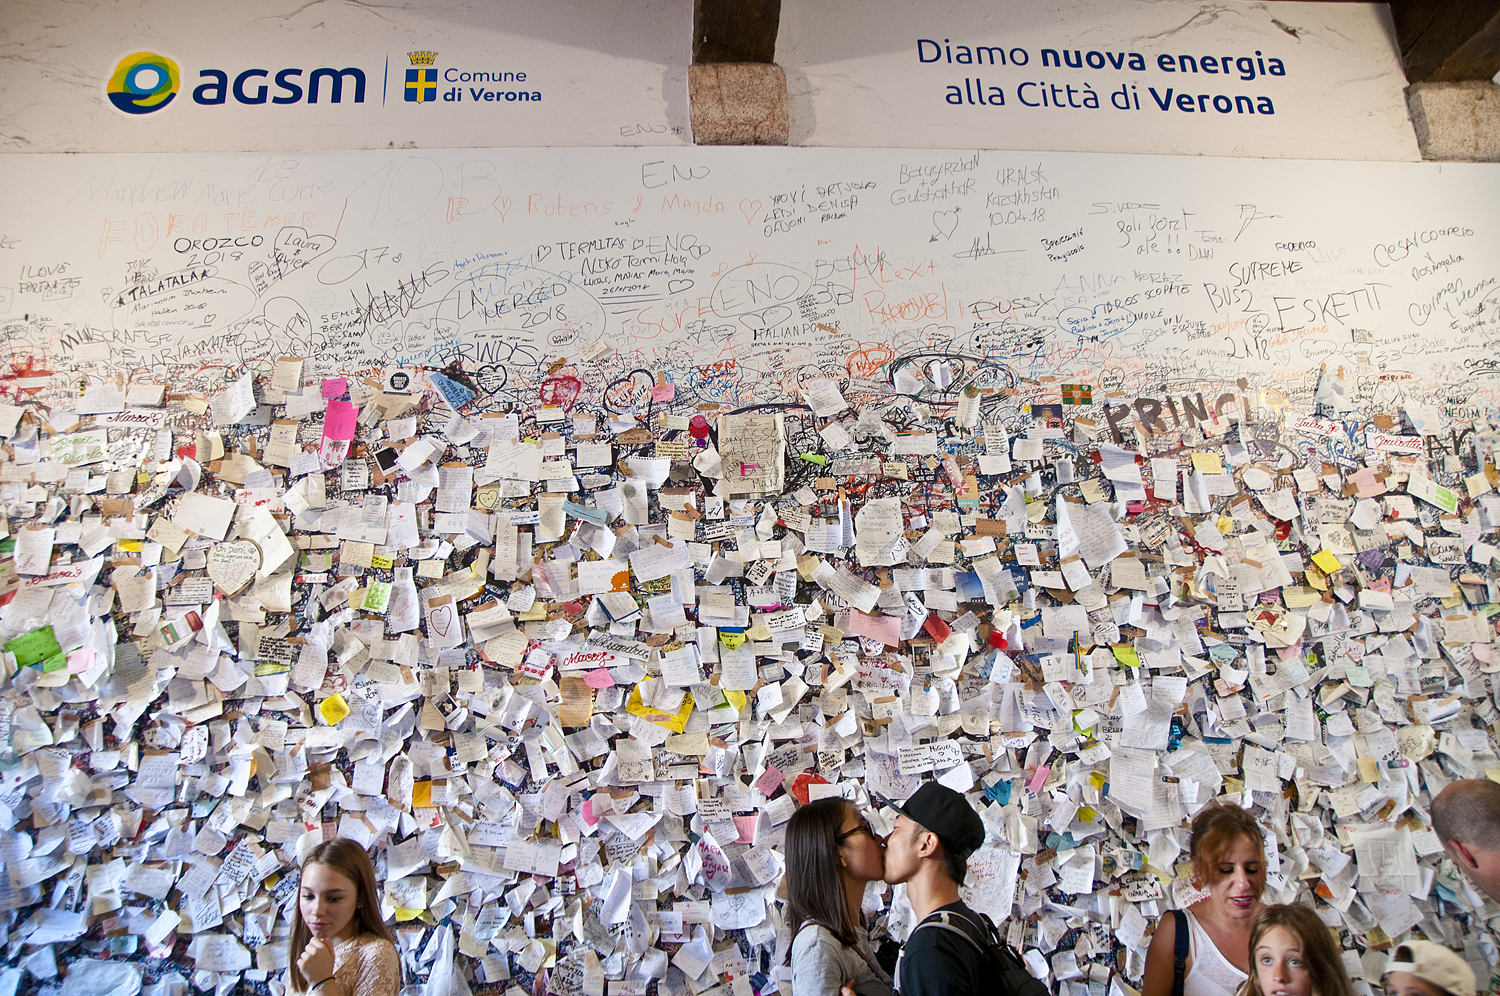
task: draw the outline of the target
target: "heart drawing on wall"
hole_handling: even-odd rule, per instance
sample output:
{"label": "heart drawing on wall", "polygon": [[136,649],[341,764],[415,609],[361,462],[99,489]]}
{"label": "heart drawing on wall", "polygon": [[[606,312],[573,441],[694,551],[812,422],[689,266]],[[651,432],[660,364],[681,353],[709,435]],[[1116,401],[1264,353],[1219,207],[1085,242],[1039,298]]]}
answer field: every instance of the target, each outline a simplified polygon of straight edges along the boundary
{"label": "heart drawing on wall", "polygon": [[428,621],[430,631],[441,637],[446,637],[454,620],[452,604],[448,604],[430,610]]}
{"label": "heart drawing on wall", "polygon": [[247,540],[216,544],[209,552],[207,559],[207,574],[219,589],[229,596],[237,594],[252,580],[261,562],[260,550],[254,543]]}

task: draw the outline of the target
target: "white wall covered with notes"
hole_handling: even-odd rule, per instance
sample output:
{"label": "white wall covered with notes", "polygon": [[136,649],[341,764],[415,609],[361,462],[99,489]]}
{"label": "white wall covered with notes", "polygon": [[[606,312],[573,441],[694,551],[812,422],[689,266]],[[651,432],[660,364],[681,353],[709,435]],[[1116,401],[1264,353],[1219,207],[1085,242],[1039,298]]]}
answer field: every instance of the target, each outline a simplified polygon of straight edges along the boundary
{"label": "white wall covered with notes", "polygon": [[[988,827],[966,893],[1066,996],[1138,986],[1146,933],[1165,908],[1186,899],[1184,818],[1222,794],[1255,811],[1271,841],[1270,895],[1311,900],[1375,979],[1387,940],[1419,933],[1457,946],[1489,978],[1488,906],[1440,855],[1425,809],[1443,783],[1494,768],[1499,341],[1500,189],[1496,168],[963,151],[603,149],[7,158],[0,170],[0,586],[0,862],[0,991],[280,992],[299,843],[341,833],[373,847],[408,980],[464,992],[646,993],[784,992],[781,834],[798,800],[842,793],[889,827],[897,800],[931,777],[967,794]],[[910,913],[899,888],[867,897],[898,938]]]}

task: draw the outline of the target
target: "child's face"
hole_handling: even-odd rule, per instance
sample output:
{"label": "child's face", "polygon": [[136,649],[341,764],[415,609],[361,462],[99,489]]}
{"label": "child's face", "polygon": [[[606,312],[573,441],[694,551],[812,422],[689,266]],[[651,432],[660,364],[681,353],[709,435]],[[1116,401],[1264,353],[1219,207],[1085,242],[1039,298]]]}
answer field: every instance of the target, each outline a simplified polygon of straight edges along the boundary
{"label": "child's face", "polygon": [[1266,930],[1253,953],[1254,966],[1263,996],[1311,996],[1312,980],[1305,960],[1301,941],[1295,933],[1283,927],[1277,926]]}
{"label": "child's face", "polygon": [[1386,989],[1390,996],[1450,996],[1447,991],[1414,974],[1405,972],[1390,972],[1386,978]]}
{"label": "child's face", "polygon": [[330,866],[317,862],[309,862],[302,870],[300,888],[300,912],[313,937],[327,939],[344,938],[355,928],[354,919],[357,910],[359,891],[356,883]]}

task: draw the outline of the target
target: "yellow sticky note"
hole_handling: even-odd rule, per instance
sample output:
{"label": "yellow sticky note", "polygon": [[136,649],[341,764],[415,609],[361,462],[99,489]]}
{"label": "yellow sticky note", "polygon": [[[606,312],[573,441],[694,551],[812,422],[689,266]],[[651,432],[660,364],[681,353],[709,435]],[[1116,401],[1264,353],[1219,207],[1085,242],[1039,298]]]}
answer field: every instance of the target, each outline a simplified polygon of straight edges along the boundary
{"label": "yellow sticky note", "polygon": [[413,782],[413,806],[417,808],[429,808],[433,805],[431,797],[433,783],[429,780],[418,780]]}
{"label": "yellow sticky note", "polygon": [[396,908],[394,911],[396,919],[400,922],[406,922],[420,917],[424,911],[408,909]]}
{"label": "yellow sticky note", "polygon": [[[1321,597],[1311,587],[1297,586],[1287,586],[1282,589],[1282,598],[1288,608],[1295,609],[1304,608],[1321,601]],[[1326,585],[1318,585],[1314,578],[1318,576],[1316,571],[1307,571],[1308,583],[1322,590],[1326,590]]]}
{"label": "yellow sticky note", "polygon": [[627,700],[626,711],[679,734],[683,732],[693,710],[693,697],[691,693],[685,693],[681,709],[675,714],[645,706],[641,695],[640,686],[636,685]]}
{"label": "yellow sticky note", "polygon": [[1361,778],[1365,783],[1374,784],[1379,781],[1379,774],[1378,761],[1372,757],[1358,757],[1358,764]]}
{"label": "yellow sticky note", "polygon": [[350,709],[341,694],[334,693],[322,701],[319,705],[319,711],[323,718],[330,726],[335,725],[350,714]]}
{"label": "yellow sticky note", "polygon": [[1193,466],[1195,470],[1208,474],[1223,474],[1223,468],[1220,453],[1208,451],[1205,452],[1192,452],[1191,457]]}
{"label": "yellow sticky note", "polygon": [[1111,650],[1120,664],[1130,667],[1137,667],[1141,666],[1138,654],[1133,646],[1122,644],[1120,645],[1112,645]]}
{"label": "yellow sticky note", "polygon": [[1312,556],[1312,560],[1324,573],[1331,574],[1341,569],[1341,565],[1331,550],[1325,548]]}

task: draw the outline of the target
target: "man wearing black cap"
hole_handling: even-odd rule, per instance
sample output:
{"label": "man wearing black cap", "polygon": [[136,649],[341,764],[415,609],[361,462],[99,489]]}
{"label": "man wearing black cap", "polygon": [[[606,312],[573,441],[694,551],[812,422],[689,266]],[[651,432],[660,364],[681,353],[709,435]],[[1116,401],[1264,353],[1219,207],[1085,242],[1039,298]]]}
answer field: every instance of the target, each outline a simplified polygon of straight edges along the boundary
{"label": "man wearing black cap", "polygon": [[[985,842],[984,822],[962,795],[935,782],[927,782],[902,805],[894,807],[900,814],[888,839],[885,862],[887,883],[904,883],[918,925],[935,914],[947,913],[950,924],[961,916],[982,933],[982,918],[960,900],[958,888],[965,878],[967,858]],[[901,996],[977,996],[995,991],[995,980],[986,978],[986,959],[980,948],[953,930],[928,926],[914,929],[903,948],[896,981]]]}

